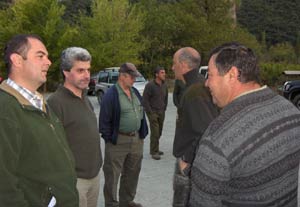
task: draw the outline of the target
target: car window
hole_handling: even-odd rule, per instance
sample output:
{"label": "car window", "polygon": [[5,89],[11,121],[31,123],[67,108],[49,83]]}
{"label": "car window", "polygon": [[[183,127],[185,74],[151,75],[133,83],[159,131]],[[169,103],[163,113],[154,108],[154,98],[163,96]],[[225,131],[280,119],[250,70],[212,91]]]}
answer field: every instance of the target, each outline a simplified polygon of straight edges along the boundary
{"label": "car window", "polygon": [[115,84],[117,82],[119,74],[119,72],[111,72],[109,76],[109,83]]}
{"label": "car window", "polygon": [[92,79],[96,80],[98,76],[98,73],[90,75],[90,79]]}
{"label": "car window", "polygon": [[[100,71],[98,82],[102,82],[103,84],[103,82],[113,84],[117,83],[118,79],[119,73],[118,71],[102,71],[101,73]],[[139,76],[137,77],[136,78],[135,82],[146,82],[146,80],[139,72]]]}
{"label": "car window", "polygon": [[201,66],[199,69],[199,73],[205,77],[206,80],[208,77],[208,72],[207,74],[208,70],[208,66]]}
{"label": "car window", "polygon": [[99,77],[98,82],[106,82],[107,84],[108,80],[108,73],[106,72],[100,72],[100,73]]}
{"label": "car window", "polygon": [[146,81],[144,77],[139,73],[139,74],[138,78],[137,76],[135,82],[145,82]]}

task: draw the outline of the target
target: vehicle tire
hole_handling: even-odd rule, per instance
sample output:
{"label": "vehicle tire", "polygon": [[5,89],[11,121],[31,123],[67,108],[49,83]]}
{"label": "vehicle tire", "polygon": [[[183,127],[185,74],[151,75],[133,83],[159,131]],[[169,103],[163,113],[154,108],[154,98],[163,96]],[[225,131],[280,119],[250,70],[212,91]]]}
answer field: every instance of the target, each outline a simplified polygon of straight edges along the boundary
{"label": "vehicle tire", "polygon": [[96,93],[97,97],[97,99],[100,106],[101,104],[102,98],[104,93],[101,91],[97,91],[97,95]]}
{"label": "vehicle tire", "polygon": [[293,101],[292,101],[295,106],[300,110],[300,94],[297,94],[293,99]]}
{"label": "vehicle tire", "polygon": [[89,91],[86,93],[90,96],[94,96],[94,91]]}

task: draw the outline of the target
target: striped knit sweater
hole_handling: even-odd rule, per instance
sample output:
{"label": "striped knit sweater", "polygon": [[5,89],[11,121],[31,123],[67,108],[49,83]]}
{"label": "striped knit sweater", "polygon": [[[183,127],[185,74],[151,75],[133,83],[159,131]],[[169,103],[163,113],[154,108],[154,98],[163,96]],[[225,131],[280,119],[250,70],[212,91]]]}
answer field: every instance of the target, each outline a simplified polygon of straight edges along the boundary
{"label": "striped knit sweater", "polygon": [[297,189],[298,169],[300,157],[300,113],[296,107],[282,97],[274,93],[268,87],[260,90],[241,96],[225,107],[221,112],[220,116],[212,122],[201,139],[195,160],[193,165],[191,178],[192,188],[190,199],[190,207],[213,207],[217,206],[246,207],[281,206],[289,207],[297,205]]}

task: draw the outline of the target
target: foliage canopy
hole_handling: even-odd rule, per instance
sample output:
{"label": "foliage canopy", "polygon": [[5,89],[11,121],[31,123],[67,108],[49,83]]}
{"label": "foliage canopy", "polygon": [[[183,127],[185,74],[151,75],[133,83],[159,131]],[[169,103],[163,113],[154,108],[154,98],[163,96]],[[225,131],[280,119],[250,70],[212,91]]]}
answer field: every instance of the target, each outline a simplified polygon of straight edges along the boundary
{"label": "foliage canopy", "polygon": [[[165,66],[169,77],[173,77],[172,67],[172,57],[176,50],[182,47],[191,46],[198,50],[202,56],[202,65],[207,64],[210,50],[215,47],[225,42],[232,41],[238,41],[252,48],[263,60],[267,61],[291,63],[300,62],[300,49],[299,14],[294,12],[297,7],[299,11],[299,1],[291,0],[278,2],[273,0],[267,4],[265,0],[225,0],[133,0],[61,0],[57,1],[49,0],[24,0],[9,4],[5,4],[5,9],[0,9],[0,46],[2,50],[7,40],[17,33],[34,33],[40,35],[43,39],[53,63],[49,72],[48,84],[56,83],[61,81],[60,72],[58,68],[61,51],[67,47],[78,46],[88,49],[92,55],[92,73],[106,67],[117,66],[124,62],[134,62],[146,76],[150,77],[152,69],[158,65]],[[238,18],[240,24],[236,24],[230,12],[235,5],[240,5]],[[280,18],[275,15],[276,11],[281,14]],[[3,62],[0,62],[0,68],[4,66]],[[0,73],[5,73],[2,69]],[[291,53],[296,55],[287,55]]]}

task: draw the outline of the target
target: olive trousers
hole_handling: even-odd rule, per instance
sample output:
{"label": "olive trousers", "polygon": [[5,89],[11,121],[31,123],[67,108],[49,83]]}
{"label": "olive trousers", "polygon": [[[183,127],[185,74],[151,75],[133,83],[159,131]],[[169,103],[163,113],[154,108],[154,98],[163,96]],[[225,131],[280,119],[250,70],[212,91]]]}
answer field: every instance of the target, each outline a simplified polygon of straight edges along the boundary
{"label": "olive trousers", "polygon": [[[128,136],[119,134],[118,137],[117,144],[107,143],[105,145],[105,155],[103,169],[105,181],[104,186],[104,191],[105,207],[127,207],[129,202],[133,201],[136,194],[139,176],[140,173],[143,155],[143,146],[144,140],[139,138],[137,132],[135,136]],[[120,177],[119,198],[119,202],[117,197],[118,187],[118,183]]]}
{"label": "olive trousers", "polygon": [[165,117],[165,113],[163,112],[160,113],[154,112],[150,113],[147,113],[147,116],[149,121],[151,133],[150,138],[150,153],[151,155],[158,154],[159,152],[159,140],[161,136],[163,128],[163,125]]}

